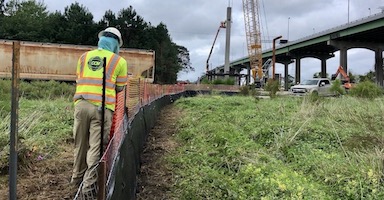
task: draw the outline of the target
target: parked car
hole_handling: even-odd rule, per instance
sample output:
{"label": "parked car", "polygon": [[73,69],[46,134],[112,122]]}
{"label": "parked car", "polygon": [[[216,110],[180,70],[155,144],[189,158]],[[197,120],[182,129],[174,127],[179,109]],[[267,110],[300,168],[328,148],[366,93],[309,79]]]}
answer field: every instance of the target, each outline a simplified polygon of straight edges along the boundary
{"label": "parked car", "polygon": [[332,96],[333,94],[330,89],[331,87],[331,83],[330,79],[326,78],[314,78],[312,79],[308,79],[298,84],[291,87],[291,91],[292,93],[297,95],[312,94],[317,94],[321,96]]}

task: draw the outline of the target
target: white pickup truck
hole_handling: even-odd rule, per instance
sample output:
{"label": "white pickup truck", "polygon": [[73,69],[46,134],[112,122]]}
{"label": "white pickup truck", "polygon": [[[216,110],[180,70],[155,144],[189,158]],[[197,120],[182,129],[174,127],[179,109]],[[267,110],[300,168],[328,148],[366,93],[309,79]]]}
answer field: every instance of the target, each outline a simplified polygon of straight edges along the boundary
{"label": "white pickup truck", "polygon": [[326,78],[315,78],[311,79],[308,79],[298,84],[291,87],[291,91],[292,93],[297,95],[312,94],[317,94],[321,96],[330,96],[334,95],[333,92],[330,91],[331,86],[331,82],[330,79]]}

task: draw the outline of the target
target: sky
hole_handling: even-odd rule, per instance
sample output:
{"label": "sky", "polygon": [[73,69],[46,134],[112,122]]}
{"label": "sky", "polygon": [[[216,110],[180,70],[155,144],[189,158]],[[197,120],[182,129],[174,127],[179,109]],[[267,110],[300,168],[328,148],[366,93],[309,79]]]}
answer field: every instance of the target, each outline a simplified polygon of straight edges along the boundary
{"label": "sky", "polygon": [[[242,0],[125,0],[108,0],[108,3],[92,0],[76,0],[93,14],[95,22],[102,18],[106,10],[110,9],[117,14],[123,8],[132,7],[146,21],[155,26],[162,22],[166,25],[173,42],[189,49],[191,63],[196,71],[187,73],[179,73],[179,80],[195,81],[205,73],[207,59],[220,23],[226,19],[227,6],[232,8],[232,23],[230,45],[230,61],[247,56],[244,17],[242,6]],[[384,0],[289,0],[285,1],[279,0],[259,0],[259,9],[261,36],[263,41],[262,46],[263,50],[270,49],[272,45],[271,40],[280,35],[285,39],[292,41],[341,25],[382,12],[380,8],[384,6]],[[348,70],[355,74],[363,74],[374,69],[374,52],[364,49],[349,49],[348,54]],[[209,62],[211,67],[223,65],[225,58],[225,50],[226,30],[221,28]],[[321,61],[313,58],[303,58],[301,62],[301,80],[311,78],[313,74],[321,70]],[[49,11],[63,11],[65,7],[77,1],[67,0],[43,0]],[[329,75],[335,73],[339,65],[339,53],[335,52],[335,57],[327,60],[327,71]],[[276,73],[284,73],[284,66],[276,63]],[[294,76],[295,68],[295,63],[289,65],[289,74]]]}

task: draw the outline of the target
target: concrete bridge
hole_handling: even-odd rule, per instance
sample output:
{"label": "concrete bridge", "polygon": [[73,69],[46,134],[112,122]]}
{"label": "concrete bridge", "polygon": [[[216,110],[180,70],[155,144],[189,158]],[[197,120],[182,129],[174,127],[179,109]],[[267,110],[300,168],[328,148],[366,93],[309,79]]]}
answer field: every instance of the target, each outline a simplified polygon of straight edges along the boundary
{"label": "concrete bridge", "polygon": [[[371,50],[375,52],[375,70],[377,82],[379,85],[384,86],[383,77],[383,61],[384,39],[384,12],[351,22],[347,24],[323,31],[276,47],[275,53],[276,63],[280,63],[284,65],[285,89],[288,90],[288,64],[295,62],[295,82],[301,82],[300,75],[301,67],[300,63],[301,59],[310,57],[319,59],[321,62],[321,76],[326,78],[327,69],[326,60],[333,57],[336,51],[340,51],[340,65],[347,71],[348,67],[347,58],[347,50],[354,48],[363,48]],[[230,63],[230,71],[228,73],[238,77],[245,76],[249,82],[250,73],[249,57],[245,57],[235,60]],[[264,62],[272,57],[273,53],[272,49],[263,51],[262,57]],[[212,74],[224,74],[224,66],[219,66],[209,71]],[[241,75],[240,72],[245,69],[248,69],[246,75]]]}

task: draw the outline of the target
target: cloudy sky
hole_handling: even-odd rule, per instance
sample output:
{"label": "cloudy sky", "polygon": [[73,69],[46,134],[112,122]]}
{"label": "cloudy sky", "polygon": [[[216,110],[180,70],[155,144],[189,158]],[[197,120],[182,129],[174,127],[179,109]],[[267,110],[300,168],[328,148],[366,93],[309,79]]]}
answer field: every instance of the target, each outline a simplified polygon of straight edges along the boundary
{"label": "cloudy sky", "polygon": [[[217,30],[221,21],[225,20],[228,6],[232,7],[232,21],[230,60],[234,60],[247,56],[242,0],[109,0],[108,3],[91,0],[76,0],[81,4],[88,8],[98,22],[108,8],[116,13],[122,9],[131,5],[146,22],[156,25],[161,22],[165,23],[174,42],[189,49],[192,66],[196,69],[193,73],[179,73],[179,79],[194,81],[205,72],[205,64]],[[384,6],[384,0],[281,0],[259,0],[262,40],[267,41],[263,44],[263,49],[269,49],[273,45],[268,41],[280,35],[291,41],[344,24],[378,13],[382,11],[379,7]],[[350,49],[348,53],[348,69],[357,74],[363,74],[373,69],[374,61],[374,52],[363,49]],[[210,66],[224,65],[225,37],[225,29],[221,29],[210,60]],[[309,78],[315,73],[320,71],[320,61],[312,58],[306,58],[301,60],[302,79]],[[58,10],[63,11],[65,7],[76,1],[70,0],[43,0],[50,11]],[[335,57],[327,60],[327,70],[329,74],[335,73],[339,62],[339,56],[338,51]],[[283,65],[277,64],[276,73],[283,73]],[[294,75],[294,64],[290,64],[288,73]]]}

